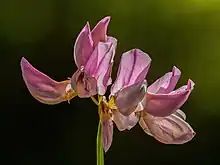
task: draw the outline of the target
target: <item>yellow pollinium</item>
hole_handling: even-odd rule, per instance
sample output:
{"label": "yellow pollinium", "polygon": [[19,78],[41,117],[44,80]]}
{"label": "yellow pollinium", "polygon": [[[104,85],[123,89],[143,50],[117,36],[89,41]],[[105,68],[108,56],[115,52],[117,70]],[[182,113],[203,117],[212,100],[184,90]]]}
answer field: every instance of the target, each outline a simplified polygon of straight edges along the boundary
{"label": "yellow pollinium", "polygon": [[111,119],[113,112],[113,111],[117,110],[117,106],[115,104],[115,100],[113,96],[111,97],[109,101],[106,101],[108,100],[104,97],[106,96],[99,96],[99,100],[98,111],[100,118],[100,120],[104,121],[107,120]]}

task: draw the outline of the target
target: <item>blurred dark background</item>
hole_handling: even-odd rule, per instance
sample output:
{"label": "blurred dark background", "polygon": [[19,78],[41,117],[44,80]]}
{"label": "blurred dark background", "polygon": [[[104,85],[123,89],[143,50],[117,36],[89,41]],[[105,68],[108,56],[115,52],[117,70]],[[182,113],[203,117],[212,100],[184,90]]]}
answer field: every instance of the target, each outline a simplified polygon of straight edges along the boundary
{"label": "blurred dark background", "polygon": [[179,164],[184,163],[191,164],[218,164],[219,159],[220,103],[219,99],[220,87],[220,0],[165,0],[89,0],[85,1],[67,0],[0,0],[0,26],[1,86],[0,135],[0,165],[12,164],[17,165],[57,165],[88,164],[92,165],[96,163],[96,134],[98,122],[97,107],[88,99],[82,99],[76,98],[72,100],[70,106],[67,102],[54,106],[43,105],[31,97],[21,77],[20,60],[23,56],[38,69],[58,81],[64,80],[76,70],[72,54],[74,41],[86,22],[89,21],[92,27],[102,18],[108,15],[112,16],[108,33],[118,39],[118,44],[113,75],[115,77],[121,54],[130,49],[137,47],[148,53],[153,60],[151,68],[147,77],[150,83],[166,73],[175,65],[182,70],[182,76],[178,86],[183,85],[190,78],[195,81],[196,85],[194,90],[188,101],[181,109],[187,114],[187,120],[193,127],[197,134],[192,141],[184,145],[163,145],[144,133],[138,125],[130,131],[120,132],[115,128],[113,143],[105,158],[105,165],[164,164]]}

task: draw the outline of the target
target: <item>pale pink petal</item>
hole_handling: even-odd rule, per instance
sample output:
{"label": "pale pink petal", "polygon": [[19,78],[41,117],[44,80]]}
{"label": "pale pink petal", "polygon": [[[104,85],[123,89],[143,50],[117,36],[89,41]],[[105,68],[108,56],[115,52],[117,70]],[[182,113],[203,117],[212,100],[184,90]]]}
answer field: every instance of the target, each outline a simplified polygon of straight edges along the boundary
{"label": "pale pink petal", "polygon": [[85,67],[85,74],[89,75],[96,78],[97,82],[97,86],[98,94],[103,95],[105,94],[107,87],[107,86],[111,80],[111,75],[110,75],[113,63],[113,59],[115,54],[116,44],[117,46],[117,41],[116,39],[112,37],[108,37],[108,41],[106,42],[99,42],[88,61]]}
{"label": "pale pink petal", "polygon": [[121,60],[118,71],[116,80],[115,81],[111,88],[111,95],[113,95],[123,88],[129,86],[133,84],[138,83],[144,80],[148,71],[149,67],[150,67],[151,59],[148,55],[139,49],[133,49],[129,51],[124,53],[121,58]]}
{"label": "pale pink petal", "polygon": [[57,104],[63,101],[67,101],[69,98],[66,97],[68,91],[66,91],[67,88],[70,83],[70,80],[62,81],[63,82],[58,82],[52,79],[43,73],[34,68],[23,56],[20,63],[22,72],[23,79],[29,91],[34,98],[43,103],[48,104]]}
{"label": "pale pink petal", "polygon": [[104,150],[106,152],[108,151],[112,143],[113,137],[113,124],[112,120],[106,120],[102,121],[102,138]]}
{"label": "pale pink petal", "polygon": [[194,82],[191,80],[189,80],[187,85],[183,86],[180,88],[168,94],[161,94],[147,93],[146,102],[145,108],[144,111],[151,114],[155,116],[162,117],[167,116],[173,113],[178,109],[185,103],[192,91],[194,86]]}
{"label": "pale pink petal", "polygon": [[137,123],[139,119],[135,114],[136,113],[132,113],[128,116],[126,116],[122,115],[119,111],[114,111],[112,118],[115,123],[117,127],[120,131],[123,131],[127,129],[129,130],[134,127]]}
{"label": "pale pink petal", "polygon": [[107,39],[107,33],[106,35],[107,31],[108,25],[110,21],[110,16],[108,16],[99,21],[92,31],[91,33],[93,42],[94,43],[94,47],[100,42],[105,42]]}
{"label": "pale pink petal", "polygon": [[169,72],[167,73],[162,77],[157,80],[151,85],[148,88],[148,92],[158,94],[167,94],[173,91],[174,90],[177,83],[180,77],[181,73],[181,72],[178,68],[174,66],[172,72]]}
{"label": "pale pink petal", "polygon": [[142,114],[142,123],[140,124],[142,128],[151,134],[152,134],[153,137],[162,143],[167,144],[182,144],[187,142],[191,140],[195,135],[195,133],[190,125],[179,117],[173,114],[169,116],[163,118],[161,117],[152,117],[154,116],[148,114],[144,114],[143,116]]}
{"label": "pale pink petal", "polygon": [[93,50],[93,43],[91,35],[89,23],[87,23],[78,36],[75,43],[74,48],[74,59],[76,64],[79,69],[86,64]]}

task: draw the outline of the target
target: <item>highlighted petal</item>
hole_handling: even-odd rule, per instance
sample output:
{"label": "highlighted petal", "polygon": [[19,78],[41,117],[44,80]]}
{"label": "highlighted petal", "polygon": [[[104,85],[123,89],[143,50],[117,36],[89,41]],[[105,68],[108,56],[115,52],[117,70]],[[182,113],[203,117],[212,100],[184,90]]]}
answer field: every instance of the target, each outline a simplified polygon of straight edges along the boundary
{"label": "highlighted petal", "polygon": [[93,42],[94,44],[94,48],[97,44],[98,45],[99,42],[105,42],[107,39],[107,35],[106,35],[109,22],[110,22],[110,16],[108,16],[99,21],[92,31],[91,33]]}
{"label": "highlighted petal", "polygon": [[133,49],[129,51],[124,53],[121,58],[121,60],[118,71],[116,80],[112,86],[111,91],[111,95],[113,95],[123,88],[134,84],[137,83],[142,82],[145,78],[149,68],[150,67],[151,59],[148,55],[139,49]]}
{"label": "highlighted petal", "polygon": [[52,79],[43,73],[34,68],[23,56],[21,60],[21,65],[22,75],[25,83],[29,91],[34,98],[43,103],[48,104],[57,104],[63,101],[66,101],[72,99],[75,95],[75,94],[72,89],[73,88],[69,88],[70,80],[66,80],[61,82],[58,82]]}
{"label": "highlighted petal", "polygon": [[75,43],[74,48],[74,59],[76,64],[79,69],[86,64],[93,50],[93,43],[91,35],[90,28],[89,24],[87,23],[78,36]]}
{"label": "highlighted petal", "polygon": [[115,111],[113,114],[112,119],[113,117],[113,120],[115,123],[117,127],[120,131],[123,131],[127,129],[129,130],[134,127],[137,123],[139,119],[135,114],[135,113],[130,114],[129,116],[125,116],[120,113],[121,112]]}
{"label": "highlighted petal", "polygon": [[150,133],[153,137],[162,143],[167,144],[183,144],[191,140],[195,135],[195,133],[190,125],[179,117],[174,114],[171,115],[163,118],[159,117],[154,117],[151,115],[147,114],[143,114],[142,118],[140,121],[140,126],[145,130]]}
{"label": "highlighted petal", "polygon": [[106,153],[109,149],[112,143],[113,137],[113,124],[112,120],[105,120],[103,121],[102,122],[102,135],[103,141],[102,139],[103,143],[104,150]]}
{"label": "highlighted petal", "polygon": [[176,67],[174,65],[172,72],[169,72],[167,73],[162,77],[157,80],[151,85],[148,88],[148,92],[158,94],[166,94],[172,92],[174,90],[177,83],[181,75],[181,71]]}
{"label": "highlighted petal", "polygon": [[146,112],[154,116],[163,117],[167,116],[173,113],[178,109],[185,103],[192,91],[194,86],[194,82],[191,80],[189,80],[187,85],[183,86],[180,88],[168,94],[156,94],[148,92],[147,93],[145,109],[144,108],[145,112]]}
{"label": "highlighted petal", "polygon": [[117,41],[116,39],[112,37],[108,37],[108,38],[107,42],[99,42],[88,61],[85,67],[85,74],[96,78],[97,82],[98,94],[103,95],[105,94],[107,87],[110,83],[111,82],[111,78],[110,76],[113,63],[113,59],[115,54],[116,44],[117,46]]}

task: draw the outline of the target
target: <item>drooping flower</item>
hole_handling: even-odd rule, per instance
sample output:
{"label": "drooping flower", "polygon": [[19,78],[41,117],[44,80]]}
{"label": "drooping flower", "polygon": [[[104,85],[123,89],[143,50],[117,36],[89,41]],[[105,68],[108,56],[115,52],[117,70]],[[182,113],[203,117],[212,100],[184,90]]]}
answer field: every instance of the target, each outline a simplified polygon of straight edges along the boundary
{"label": "drooping flower", "polygon": [[22,72],[23,79],[29,91],[34,98],[43,103],[48,104],[57,104],[64,101],[69,101],[74,97],[77,95],[71,87],[70,80],[60,81],[62,82],[57,82],[35,68],[23,57],[22,58],[20,63]]}
{"label": "drooping flower", "polygon": [[105,17],[96,25],[91,32],[90,29],[89,23],[86,24],[77,38],[74,48],[74,59],[78,69],[73,75],[71,79],[71,84],[73,88],[81,98],[90,97],[97,94],[104,95],[106,91],[107,86],[111,84],[111,73],[115,51],[117,43],[116,39],[107,35],[107,28],[111,17]]}
{"label": "drooping flower", "polygon": [[180,77],[181,73],[177,67],[173,67],[172,72],[168,72],[162,77],[155,81],[152,85],[147,88],[147,91],[145,96],[141,103],[144,107],[143,111],[136,113],[139,120],[140,125],[146,133],[152,136],[159,141],[166,144],[182,144],[187,142],[191,140],[195,135],[193,128],[186,122],[186,115],[179,108],[185,103],[193,89],[195,83],[189,79],[187,85],[185,85],[174,91],[174,89]]}
{"label": "drooping flower", "polygon": [[[110,148],[112,142],[113,134],[113,120],[120,131],[127,129],[131,129],[139,121],[134,111],[139,111],[144,110],[140,103],[145,95],[146,89],[146,83],[145,78],[147,73],[150,66],[151,60],[149,56],[145,53],[138,49],[134,49],[126,52],[122,55],[121,60],[118,71],[117,77],[111,89],[111,93],[109,97],[109,101],[107,101],[105,97],[102,97],[99,104],[99,115],[102,122],[102,130],[103,144],[105,152]],[[129,116],[125,116],[121,113],[129,114]]]}

